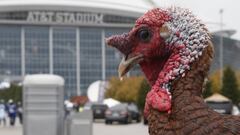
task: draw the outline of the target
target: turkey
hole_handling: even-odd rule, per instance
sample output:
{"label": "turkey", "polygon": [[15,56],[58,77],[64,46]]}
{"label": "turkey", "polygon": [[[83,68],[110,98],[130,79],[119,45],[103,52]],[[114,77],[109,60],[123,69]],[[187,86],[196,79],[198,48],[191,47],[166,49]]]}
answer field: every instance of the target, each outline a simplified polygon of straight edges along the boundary
{"label": "turkey", "polygon": [[227,115],[222,115],[215,112],[206,105],[202,96],[204,84],[213,56],[213,47],[211,41],[211,37],[208,30],[204,24],[192,14],[189,10],[178,7],[173,7],[169,8],[156,8],[149,11],[137,20],[135,25],[132,30],[128,33],[113,36],[106,39],[107,45],[114,47],[121,52],[124,56],[119,66],[119,76],[123,77],[134,65],[139,64],[147,79],[151,86],[151,91],[147,94],[144,114],[147,118],[149,122],[149,134],[152,135],[240,135],[240,117]]}

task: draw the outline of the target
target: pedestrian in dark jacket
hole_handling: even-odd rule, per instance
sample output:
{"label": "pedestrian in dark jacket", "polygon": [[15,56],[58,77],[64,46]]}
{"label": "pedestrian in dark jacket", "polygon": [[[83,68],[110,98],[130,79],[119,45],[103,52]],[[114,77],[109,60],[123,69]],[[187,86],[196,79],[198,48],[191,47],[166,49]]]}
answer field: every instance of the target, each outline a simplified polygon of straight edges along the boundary
{"label": "pedestrian in dark jacket", "polygon": [[17,114],[17,108],[16,104],[14,104],[12,99],[10,99],[7,106],[7,110],[10,121],[10,125],[13,126],[15,125],[15,122]]}

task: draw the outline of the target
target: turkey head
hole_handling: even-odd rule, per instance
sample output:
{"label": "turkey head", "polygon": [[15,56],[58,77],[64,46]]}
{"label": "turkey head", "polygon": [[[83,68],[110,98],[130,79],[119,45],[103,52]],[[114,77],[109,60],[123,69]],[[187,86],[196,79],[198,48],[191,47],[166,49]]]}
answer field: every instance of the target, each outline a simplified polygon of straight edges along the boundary
{"label": "turkey head", "polygon": [[149,11],[137,20],[135,25],[131,31],[122,35],[112,36],[106,40],[107,44],[118,49],[124,56],[119,66],[119,76],[121,77],[125,75],[134,65],[139,64],[147,79],[152,87],[151,91],[147,95],[144,113],[148,115],[150,108],[155,109],[161,112],[171,112],[171,100],[172,94],[171,86],[173,81],[185,76],[186,71],[191,70],[191,64],[201,56],[203,51],[207,46],[210,38],[208,31],[202,23],[188,10],[180,8],[171,8],[163,9],[157,8]]}

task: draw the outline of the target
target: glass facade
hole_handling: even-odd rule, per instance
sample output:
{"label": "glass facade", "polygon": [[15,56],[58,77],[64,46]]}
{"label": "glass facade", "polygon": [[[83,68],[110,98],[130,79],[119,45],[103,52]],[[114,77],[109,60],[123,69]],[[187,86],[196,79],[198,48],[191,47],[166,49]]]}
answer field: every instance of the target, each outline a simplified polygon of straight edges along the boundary
{"label": "glass facade", "polygon": [[[230,39],[232,38],[223,37],[223,65],[224,67],[229,66],[234,69],[235,69],[239,70],[240,66],[240,42],[236,40]],[[214,56],[210,71],[214,71],[220,69],[220,38],[222,37],[214,35],[213,34],[212,40],[214,48]]]}
{"label": "glass facade", "polygon": [[61,75],[65,80],[65,90],[66,88],[65,95],[68,97],[72,97],[70,96],[76,95],[77,86],[76,73],[76,28],[66,27],[55,27],[57,28],[53,28],[53,73],[59,75]]}
{"label": "glass facade", "polygon": [[102,52],[101,50],[102,46],[101,44],[102,40],[101,36],[102,32],[102,29],[96,28],[80,28],[80,72],[80,82],[84,85],[81,85],[81,89],[87,89],[88,86],[93,82],[99,80],[101,80],[102,66]]}
{"label": "glass facade", "polygon": [[28,27],[24,27],[25,33],[25,74],[30,74],[45,73],[49,73],[49,29],[48,27],[34,26],[30,26]]}
{"label": "glass facade", "polygon": [[1,25],[0,28],[0,75],[7,75],[20,76],[21,74],[21,27],[17,26]]}
{"label": "glass facade", "polygon": [[121,54],[112,48],[106,46],[105,42],[105,38],[114,34],[118,34],[129,31],[130,27],[134,24],[136,17],[132,17],[108,14],[88,12],[54,11],[21,11],[9,11],[0,13],[0,21],[10,22],[8,26],[6,23],[0,24],[0,78],[4,78],[4,76],[16,76],[17,78],[21,78],[28,74],[56,74],[62,76],[65,80],[65,94],[67,98],[79,94],[86,94],[87,89],[92,82],[99,80],[106,80],[113,76],[117,76],[117,68],[121,58]]}
{"label": "glass facade", "polygon": [[108,79],[113,76],[118,76],[117,71],[118,65],[121,59],[121,54],[113,48],[105,46],[105,38],[115,34],[119,34],[124,32],[128,32],[130,28],[113,28],[91,27],[77,27],[55,26],[48,26],[26,25],[22,26],[6,25],[0,25],[0,76],[7,75],[12,75],[20,77],[28,74],[51,73],[62,76],[65,80],[65,94],[67,98],[78,94],[79,90],[81,94],[85,94],[90,84],[98,80],[103,80]]}
{"label": "glass facade", "polygon": [[85,12],[81,11],[77,12],[72,11],[40,11],[36,10],[27,11],[23,10],[21,11],[0,11],[0,78],[2,79],[6,76],[13,76],[19,79],[23,78],[26,74],[56,74],[62,76],[65,80],[65,97],[67,98],[79,94],[85,95],[90,84],[99,80],[106,80],[113,76],[118,76],[117,70],[121,58],[121,54],[114,49],[106,46],[105,42],[105,38],[115,34],[118,34],[129,31],[137,17],[106,14],[95,12]]}

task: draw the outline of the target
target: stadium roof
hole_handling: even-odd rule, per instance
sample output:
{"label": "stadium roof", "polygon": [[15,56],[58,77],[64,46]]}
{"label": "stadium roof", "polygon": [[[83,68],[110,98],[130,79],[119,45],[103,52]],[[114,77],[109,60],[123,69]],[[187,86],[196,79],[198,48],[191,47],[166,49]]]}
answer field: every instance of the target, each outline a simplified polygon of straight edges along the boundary
{"label": "stadium roof", "polygon": [[231,38],[229,37],[233,36],[235,34],[236,34],[237,31],[232,29],[228,29],[230,30],[226,30],[216,31],[212,33],[215,35]]}
{"label": "stadium roof", "polygon": [[231,101],[231,100],[224,96],[218,93],[216,93],[211,96],[205,99],[206,102],[227,102]]}
{"label": "stadium roof", "polygon": [[150,0],[118,0],[120,1],[114,0],[63,0],[1,0],[0,3],[0,11],[12,11],[33,10],[53,10],[74,11],[93,11],[111,13],[124,15],[133,16],[140,15],[150,9],[154,6],[153,2]]}

